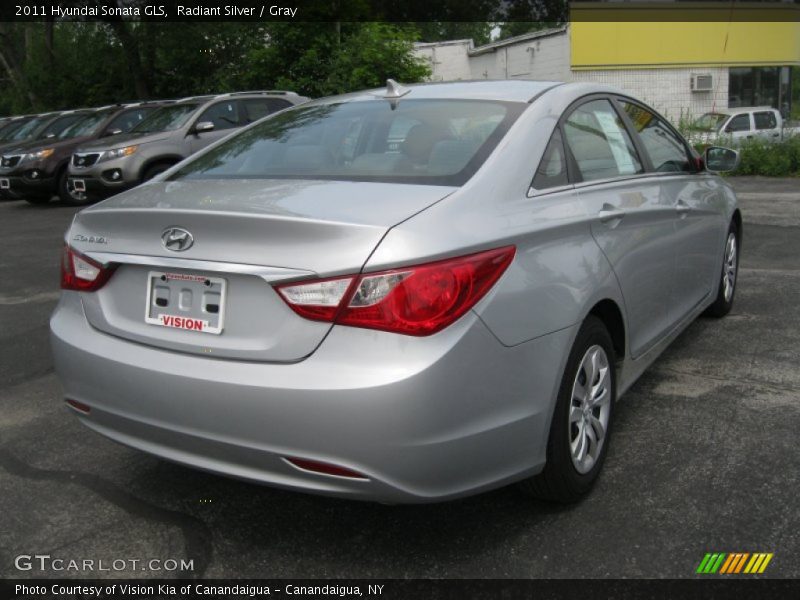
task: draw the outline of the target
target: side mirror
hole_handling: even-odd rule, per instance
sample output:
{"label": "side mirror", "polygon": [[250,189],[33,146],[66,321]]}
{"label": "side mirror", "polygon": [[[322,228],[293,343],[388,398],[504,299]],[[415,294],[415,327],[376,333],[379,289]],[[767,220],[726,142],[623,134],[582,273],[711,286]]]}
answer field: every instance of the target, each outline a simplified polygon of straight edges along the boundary
{"label": "side mirror", "polygon": [[194,132],[197,133],[212,131],[215,127],[213,122],[207,121],[202,121],[195,124],[194,128]]}
{"label": "side mirror", "polygon": [[718,173],[734,171],[738,167],[740,160],[739,152],[727,148],[716,146],[710,146],[704,150],[703,158],[707,170],[714,173]]}

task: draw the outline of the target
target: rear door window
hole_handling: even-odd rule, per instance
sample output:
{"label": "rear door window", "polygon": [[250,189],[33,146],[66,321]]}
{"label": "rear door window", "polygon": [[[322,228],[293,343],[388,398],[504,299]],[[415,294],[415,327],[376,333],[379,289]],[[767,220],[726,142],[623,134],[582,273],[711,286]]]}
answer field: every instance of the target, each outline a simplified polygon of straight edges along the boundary
{"label": "rear door window", "polygon": [[574,158],[583,182],[627,176],[643,172],[642,164],[621,119],[607,98],[587,102],[574,110],[565,121],[563,126],[566,142]]}
{"label": "rear door window", "polygon": [[209,107],[198,117],[197,122],[210,122],[214,124],[214,130],[223,130],[240,126],[239,117],[239,108],[238,101],[234,100],[227,101],[219,102]]}
{"label": "rear door window", "polygon": [[774,113],[771,111],[763,111],[761,112],[757,112],[753,114],[755,123],[755,128],[758,130],[773,129],[777,128],[777,120]]}
{"label": "rear door window", "polygon": [[673,132],[669,125],[652,112],[639,105],[623,100],[618,101],[628,116],[644,147],[651,160],[654,169],[658,172],[689,172],[693,170],[686,147],[680,137]]}

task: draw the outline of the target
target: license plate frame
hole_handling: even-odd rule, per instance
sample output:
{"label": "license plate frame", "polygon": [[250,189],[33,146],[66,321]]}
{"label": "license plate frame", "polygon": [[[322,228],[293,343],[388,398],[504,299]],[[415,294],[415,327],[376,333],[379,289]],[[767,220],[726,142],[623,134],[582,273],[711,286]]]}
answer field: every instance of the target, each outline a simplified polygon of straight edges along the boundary
{"label": "license plate frame", "polygon": [[[223,332],[226,310],[227,280],[223,278],[193,273],[181,273],[165,271],[149,271],[147,277],[147,287],[144,316],[146,323],[168,329],[175,329],[192,333],[202,333],[219,335]],[[216,313],[210,310],[216,305]]]}

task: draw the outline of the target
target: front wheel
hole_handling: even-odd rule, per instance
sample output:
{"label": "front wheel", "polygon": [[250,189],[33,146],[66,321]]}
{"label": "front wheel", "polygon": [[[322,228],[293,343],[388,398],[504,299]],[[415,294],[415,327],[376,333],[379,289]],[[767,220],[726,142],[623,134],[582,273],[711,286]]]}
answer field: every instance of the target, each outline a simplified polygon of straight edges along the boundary
{"label": "front wheel", "polygon": [[569,356],[559,391],[549,433],[545,466],[542,472],[521,484],[524,491],[540,499],[565,503],[578,501],[590,491],[601,470],[607,451],[610,435],[616,390],[615,355],[610,335],[602,321],[590,315],[582,325]]}
{"label": "front wheel", "polygon": [[705,314],[719,318],[728,314],[732,310],[738,275],[740,241],[739,230],[733,221],[730,225],[725,245],[721,276],[717,297],[712,305],[706,309]]}
{"label": "front wheel", "polygon": [[69,206],[84,206],[92,203],[91,198],[84,192],[78,192],[70,184],[67,170],[65,169],[59,177],[58,186],[58,194],[61,202]]}

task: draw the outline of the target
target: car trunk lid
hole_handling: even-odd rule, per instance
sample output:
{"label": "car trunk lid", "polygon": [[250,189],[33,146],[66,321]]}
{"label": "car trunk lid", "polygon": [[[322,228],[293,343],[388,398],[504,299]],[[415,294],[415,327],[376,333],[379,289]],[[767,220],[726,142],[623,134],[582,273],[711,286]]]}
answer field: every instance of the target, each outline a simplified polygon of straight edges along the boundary
{"label": "car trunk lid", "polygon": [[[382,183],[291,180],[247,181],[216,181],[154,182],[110,199],[78,214],[68,234],[68,242],[78,251],[102,263],[119,265],[110,281],[100,291],[82,294],[86,317],[96,329],[131,340],[176,351],[238,359],[285,362],[298,361],[312,353],[329,330],[330,324],[302,319],[287,307],[271,285],[279,281],[357,273],[388,230],[451,193],[453,188]],[[180,251],[168,250],[161,238],[167,232],[189,232],[192,243]]]}

